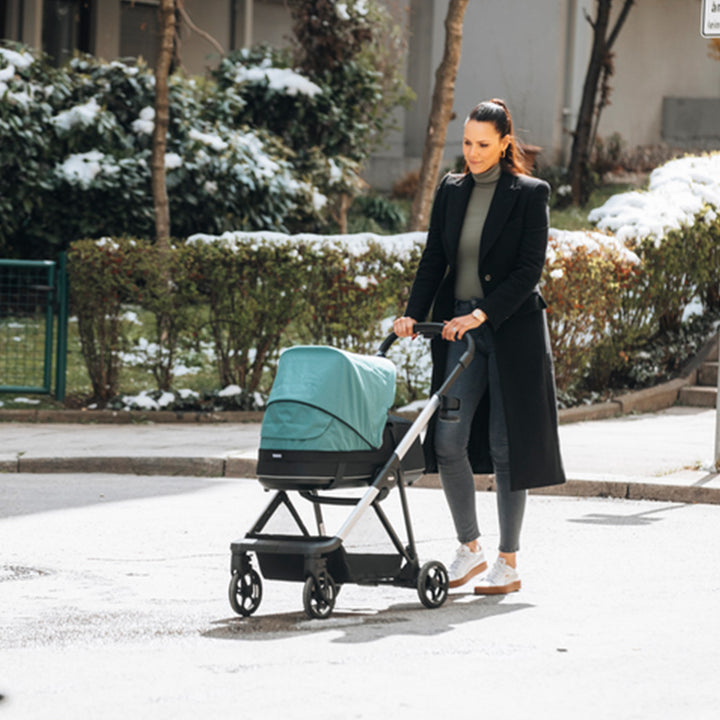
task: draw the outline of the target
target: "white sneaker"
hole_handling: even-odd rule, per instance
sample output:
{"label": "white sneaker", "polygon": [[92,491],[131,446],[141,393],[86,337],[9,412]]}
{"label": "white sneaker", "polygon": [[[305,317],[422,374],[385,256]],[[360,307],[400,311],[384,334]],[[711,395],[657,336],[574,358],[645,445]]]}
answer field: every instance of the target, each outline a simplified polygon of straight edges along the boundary
{"label": "white sneaker", "polygon": [[487,564],[482,548],[475,552],[471,551],[467,545],[463,544],[457,550],[456,555],[449,569],[449,588],[456,588],[466,583],[473,577],[481,573],[487,569]]}
{"label": "white sneaker", "polygon": [[489,572],[481,580],[474,590],[475,594],[504,594],[517,591],[521,588],[521,581],[517,570],[507,564],[504,558],[499,557]]}

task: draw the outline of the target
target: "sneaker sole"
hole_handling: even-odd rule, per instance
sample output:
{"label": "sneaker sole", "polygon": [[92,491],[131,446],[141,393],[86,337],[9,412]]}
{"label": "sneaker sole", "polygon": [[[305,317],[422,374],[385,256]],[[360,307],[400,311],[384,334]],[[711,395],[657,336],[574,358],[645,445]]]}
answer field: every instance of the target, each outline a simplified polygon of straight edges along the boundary
{"label": "sneaker sole", "polygon": [[477,575],[485,571],[488,567],[487,562],[484,562],[479,565],[473,568],[463,577],[449,582],[448,587],[451,588],[456,588],[461,586],[468,582],[472,578]]}
{"label": "sneaker sole", "polygon": [[478,595],[493,595],[506,594],[517,591],[521,589],[521,581],[520,580],[501,586],[475,586],[474,593]]}

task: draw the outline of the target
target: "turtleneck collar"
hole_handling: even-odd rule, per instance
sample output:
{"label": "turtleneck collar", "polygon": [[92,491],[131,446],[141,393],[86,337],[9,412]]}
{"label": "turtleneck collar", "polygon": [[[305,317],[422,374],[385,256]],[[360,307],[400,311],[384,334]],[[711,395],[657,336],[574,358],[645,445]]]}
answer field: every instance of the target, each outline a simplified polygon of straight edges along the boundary
{"label": "turtleneck collar", "polygon": [[500,163],[498,163],[488,170],[482,173],[473,173],[473,178],[476,185],[481,184],[485,185],[494,184],[499,180],[501,173],[501,167]]}

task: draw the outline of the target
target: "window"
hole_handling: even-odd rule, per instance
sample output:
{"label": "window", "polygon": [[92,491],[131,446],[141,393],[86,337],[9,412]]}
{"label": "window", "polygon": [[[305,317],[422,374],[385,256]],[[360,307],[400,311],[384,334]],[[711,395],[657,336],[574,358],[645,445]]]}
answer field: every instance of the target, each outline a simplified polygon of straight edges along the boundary
{"label": "window", "polygon": [[120,33],[120,57],[142,57],[149,66],[154,66],[158,50],[159,27],[158,22],[158,3],[151,0],[122,0],[121,4]]}
{"label": "window", "polygon": [[44,0],[43,9],[42,41],[43,51],[49,55],[56,66],[61,66],[72,57],[75,51],[90,52],[90,32],[91,0]]}

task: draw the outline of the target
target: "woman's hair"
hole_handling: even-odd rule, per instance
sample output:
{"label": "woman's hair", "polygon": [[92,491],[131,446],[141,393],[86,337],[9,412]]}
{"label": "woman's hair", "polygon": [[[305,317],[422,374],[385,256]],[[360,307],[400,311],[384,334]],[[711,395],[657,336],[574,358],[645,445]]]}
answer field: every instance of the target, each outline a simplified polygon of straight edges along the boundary
{"label": "woman's hair", "polygon": [[491,122],[502,137],[508,136],[510,141],[500,162],[503,169],[515,174],[526,174],[527,170],[523,153],[513,134],[513,128],[511,115],[504,101],[500,99],[493,99],[479,103],[470,113],[466,121]]}

